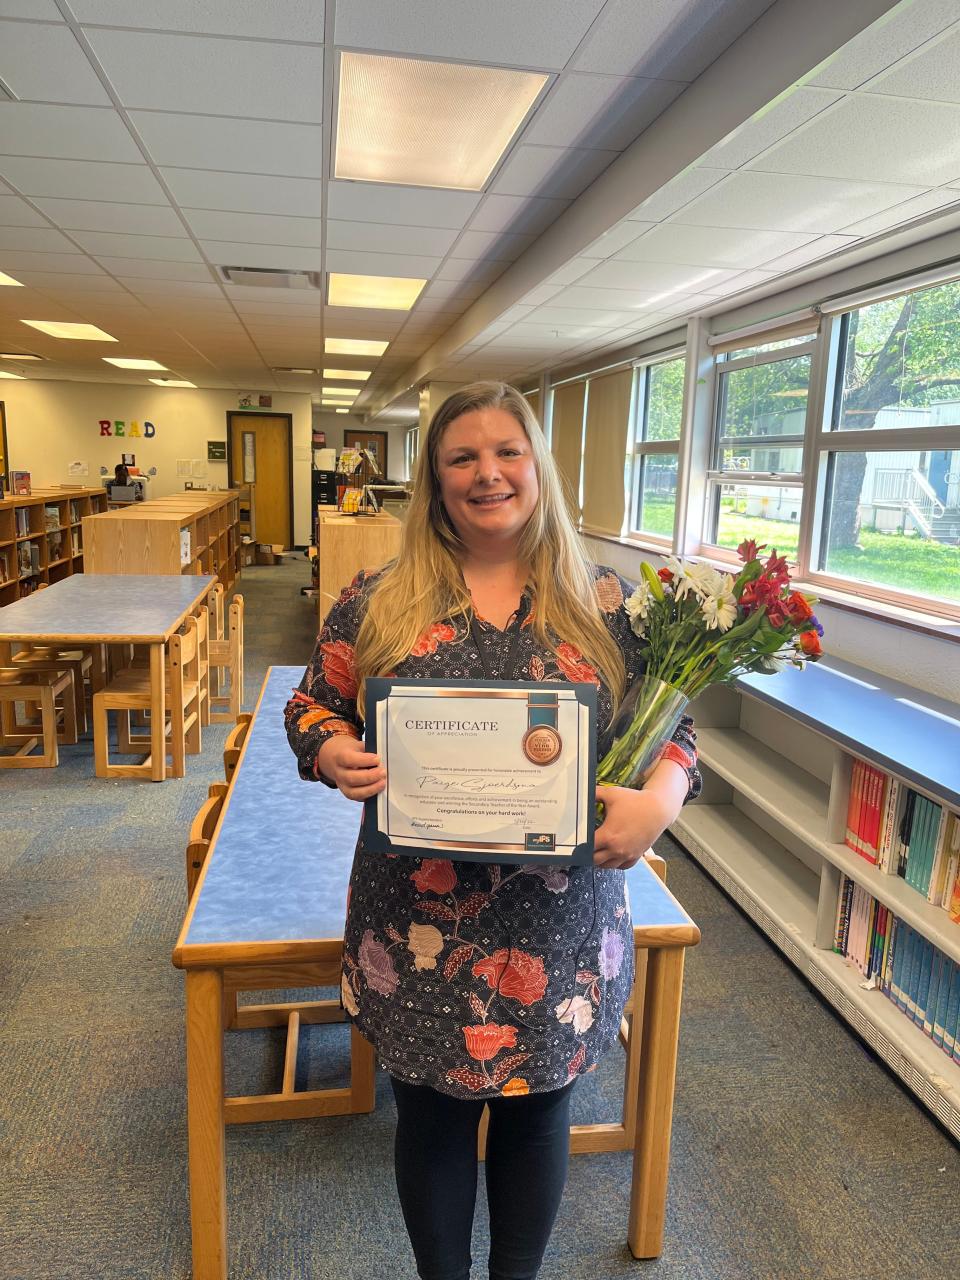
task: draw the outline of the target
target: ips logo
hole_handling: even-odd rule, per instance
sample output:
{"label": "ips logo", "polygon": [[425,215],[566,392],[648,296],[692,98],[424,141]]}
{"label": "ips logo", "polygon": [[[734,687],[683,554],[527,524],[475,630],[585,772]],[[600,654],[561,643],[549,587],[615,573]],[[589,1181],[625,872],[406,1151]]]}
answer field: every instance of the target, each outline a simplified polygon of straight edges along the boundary
{"label": "ips logo", "polygon": [[525,851],[543,852],[555,850],[555,835],[551,833],[525,833]]}

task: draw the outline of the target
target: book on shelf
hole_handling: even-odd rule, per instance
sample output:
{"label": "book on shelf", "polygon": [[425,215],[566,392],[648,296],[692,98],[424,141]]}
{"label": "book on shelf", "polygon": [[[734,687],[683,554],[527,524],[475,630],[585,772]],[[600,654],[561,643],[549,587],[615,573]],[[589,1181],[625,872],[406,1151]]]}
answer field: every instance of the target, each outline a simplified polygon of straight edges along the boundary
{"label": "book on shelf", "polygon": [[48,544],[48,561],[53,562],[62,559],[62,533],[57,532],[48,534],[47,542]]}
{"label": "book on shelf", "polygon": [[9,473],[9,481],[11,493],[16,496],[29,496],[31,493],[31,473],[24,471],[17,471],[11,470]]}
{"label": "book on shelf", "polygon": [[70,500],[70,519],[71,523],[78,523],[81,519],[81,504],[75,500]]}
{"label": "book on shelf", "polygon": [[29,509],[24,507],[15,509],[16,536],[21,537],[29,534]]}
{"label": "book on shelf", "polygon": [[31,546],[32,544],[28,542],[23,542],[18,545],[18,574],[20,578],[28,577],[33,571],[32,567]]}
{"label": "book on shelf", "polygon": [[44,525],[45,531],[49,532],[60,528],[60,516],[58,506],[44,506]]}
{"label": "book on shelf", "polygon": [[10,566],[10,560],[8,550],[0,550],[0,585],[7,582],[11,579]]}

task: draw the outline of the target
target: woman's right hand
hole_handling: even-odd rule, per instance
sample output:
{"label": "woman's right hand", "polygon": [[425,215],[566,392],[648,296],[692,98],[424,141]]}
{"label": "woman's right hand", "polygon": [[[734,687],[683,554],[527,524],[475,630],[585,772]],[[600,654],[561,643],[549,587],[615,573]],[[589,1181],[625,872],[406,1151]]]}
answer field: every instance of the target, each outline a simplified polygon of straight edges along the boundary
{"label": "woman's right hand", "polygon": [[366,752],[361,741],[345,734],[338,734],[329,737],[319,750],[317,756],[317,766],[320,773],[335,785],[348,800],[361,801],[380,793],[386,787],[386,773],[378,755]]}

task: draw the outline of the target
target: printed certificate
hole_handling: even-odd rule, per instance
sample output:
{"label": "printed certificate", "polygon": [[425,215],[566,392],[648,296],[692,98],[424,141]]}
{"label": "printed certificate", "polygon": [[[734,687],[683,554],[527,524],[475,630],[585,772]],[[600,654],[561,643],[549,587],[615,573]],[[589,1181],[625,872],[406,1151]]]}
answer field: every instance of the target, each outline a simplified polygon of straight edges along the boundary
{"label": "printed certificate", "polygon": [[592,863],[594,827],[596,690],[593,684],[448,680],[434,683],[372,677],[366,685],[367,749],[380,755],[388,777],[385,791],[365,803],[364,845],[370,851],[444,857],[454,860],[509,863],[548,862],[558,865]]}

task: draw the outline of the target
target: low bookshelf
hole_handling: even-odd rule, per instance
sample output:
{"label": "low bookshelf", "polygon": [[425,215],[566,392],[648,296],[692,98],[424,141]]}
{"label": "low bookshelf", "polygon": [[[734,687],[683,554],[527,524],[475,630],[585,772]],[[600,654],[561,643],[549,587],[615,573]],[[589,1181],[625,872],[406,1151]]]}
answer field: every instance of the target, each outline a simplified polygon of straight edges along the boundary
{"label": "low bookshelf", "polygon": [[34,592],[38,587],[56,582],[84,569],[83,519],[106,508],[106,492],[101,488],[62,486],[47,488],[34,488],[30,495],[15,495],[0,500],[0,608]]}
{"label": "low bookshelf", "polygon": [[892,939],[915,937],[930,943],[946,974],[960,967],[960,922],[898,875],[885,872],[845,844],[854,761],[861,760],[954,814],[960,813],[960,707],[837,659],[769,676],[745,676],[733,687],[710,688],[692,707],[705,786],[699,799],[686,807],[671,830],[677,839],[956,1138],[960,1138],[960,1064],[883,990],[883,972],[871,979],[837,948],[838,915],[845,876],[874,900],[878,919],[894,921]]}

